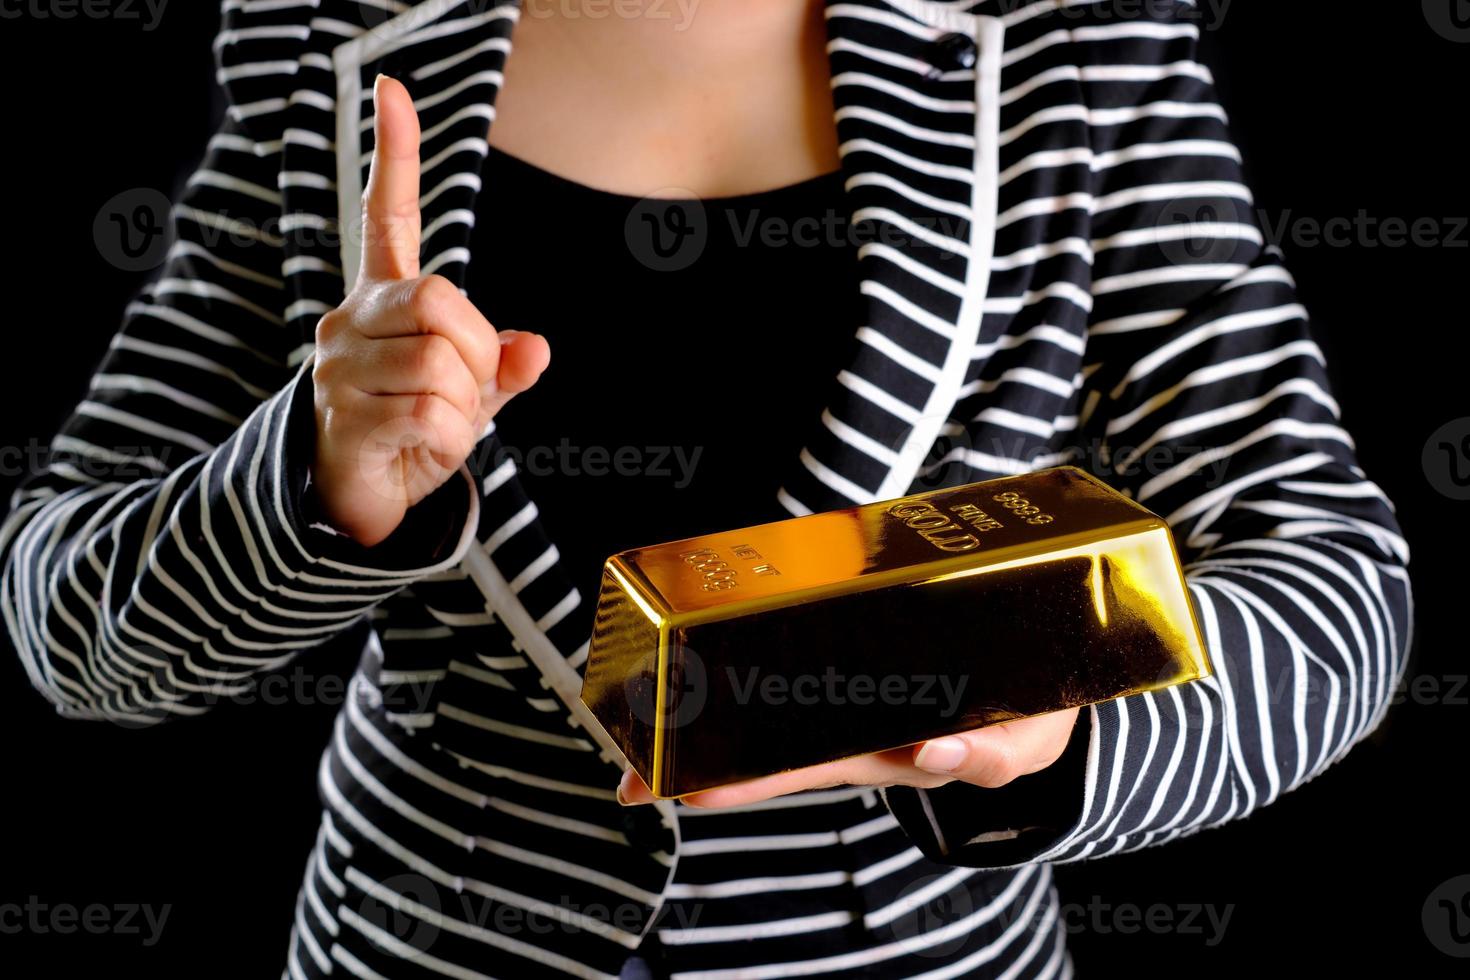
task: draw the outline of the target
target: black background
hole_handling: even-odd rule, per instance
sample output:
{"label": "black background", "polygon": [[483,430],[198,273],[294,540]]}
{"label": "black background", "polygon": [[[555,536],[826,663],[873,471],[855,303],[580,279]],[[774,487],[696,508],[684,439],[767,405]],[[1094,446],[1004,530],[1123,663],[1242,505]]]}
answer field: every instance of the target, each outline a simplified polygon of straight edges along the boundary
{"label": "black background", "polygon": [[[1405,698],[1376,733],[1325,775],[1248,819],[1152,851],[1057,869],[1063,898],[1078,929],[1070,939],[1082,975],[1222,975],[1254,970],[1358,973],[1381,955],[1413,976],[1463,975],[1467,964],[1434,949],[1420,917],[1431,890],[1470,869],[1462,795],[1467,775],[1466,523],[1470,507],[1435,492],[1420,456],[1438,426],[1468,415],[1465,287],[1470,268],[1470,232],[1432,248],[1282,242],[1329,359],[1339,398],[1365,468],[1395,501],[1412,548],[1418,619],[1410,681],[1422,693]],[[0,830],[0,902],[172,906],[159,942],[146,948],[137,935],[0,934],[0,974],[86,975],[99,968],[163,977],[279,975],[299,879],[318,819],[313,775],[352,655],[329,650],[310,658],[309,697],[228,709],[184,725],[141,731],[56,719],[11,655],[0,658]],[[218,20],[214,3],[175,0],[151,31],[143,18],[0,18],[0,106],[6,353],[0,363],[0,448],[43,443],[76,400],[141,278],[110,265],[93,241],[93,219],[114,194],[139,187],[171,192],[198,157],[222,105],[213,89],[209,42]],[[1442,37],[1419,2],[1338,5],[1237,0],[1204,39],[1261,207],[1271,222],[1355,217],[1433,219],[1447,236],[1470,211],[1464,179],[1470,45]],[[1095,928],[1089,908],[1165,905],[1177,919],[1191,903],[1232,909],[1222,941],[1182,930]],[[17,969],[21,953],[41,955],[35,966]]]}

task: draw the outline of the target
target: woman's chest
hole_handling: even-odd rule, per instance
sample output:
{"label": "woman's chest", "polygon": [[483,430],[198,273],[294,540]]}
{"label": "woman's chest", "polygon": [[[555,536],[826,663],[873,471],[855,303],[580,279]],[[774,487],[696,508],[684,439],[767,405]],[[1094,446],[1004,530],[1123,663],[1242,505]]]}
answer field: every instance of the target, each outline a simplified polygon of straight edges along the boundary
{"label": "woman's chest", "polygon": [[467,292],[497,329],[535,330],[550,340],[553,363],[534,389],[512,402],[497,420],[500,453],[513,462],[566,566],[584,592],[595,591],[603,559],[618,550],[718,529],[779,519],[776,491],[810,424],[821,418],[828,385],[843,371],[862,320],[856,243],[850,239],[841,177],[835,174],[758,194],[718,199],[644,199],[592,190],[492,150],[477,211]]}

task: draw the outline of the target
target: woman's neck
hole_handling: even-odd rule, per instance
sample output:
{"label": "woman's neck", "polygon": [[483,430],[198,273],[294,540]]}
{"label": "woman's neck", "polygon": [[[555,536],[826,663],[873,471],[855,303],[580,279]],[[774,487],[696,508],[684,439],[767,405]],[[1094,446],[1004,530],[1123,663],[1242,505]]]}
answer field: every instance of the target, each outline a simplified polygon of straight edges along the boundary
{"label": "woman's neck", "polygon": [[526,0],[516,32],[490,140],[500,150],[570,179],[602,189],[640,196],[729,196],[792,184],[838,168],[821,0],[683,0]]}

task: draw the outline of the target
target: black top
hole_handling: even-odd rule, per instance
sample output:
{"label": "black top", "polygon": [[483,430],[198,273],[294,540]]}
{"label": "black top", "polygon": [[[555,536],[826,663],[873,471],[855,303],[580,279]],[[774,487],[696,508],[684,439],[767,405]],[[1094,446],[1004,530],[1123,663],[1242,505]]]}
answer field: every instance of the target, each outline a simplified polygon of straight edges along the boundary
{"label": "black top", "polygon": [[849,241],[842,178],[834,173],[766,192],[703,201],[670,193],[651,200],[602,191],[557,176],[492,148],[484,168],[467,282],[468,295],[498,329],[534,330],[548,337],[552,352],[551,365],[534,389],[514,399],[497,419],[500,436],[583,595],[595,595],[603,560],[618,550],[788,517],[775,498],[850,351],[860,312],[856,250]]}

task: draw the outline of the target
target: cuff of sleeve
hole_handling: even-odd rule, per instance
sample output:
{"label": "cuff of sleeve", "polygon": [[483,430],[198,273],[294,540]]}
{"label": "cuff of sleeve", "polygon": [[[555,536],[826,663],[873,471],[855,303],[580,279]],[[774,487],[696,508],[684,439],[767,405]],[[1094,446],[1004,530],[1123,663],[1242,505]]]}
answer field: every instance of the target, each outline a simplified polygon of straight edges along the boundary
{"label": "cuff of sleeve", "polygon": [[1086,763],[1092,731],[1092,711],[1086,708],[1078,713],[1078,719],[1063,755],[1049,767],[993,789],[956,781],[934,790],[890,786],[882,793],[887,807],[923,854],[931,860],[952,865],[982,868],[1013,867],[1033,862],[1075,831],[1084,814]]}
{"label": "cuff of sleeve", "polygon": [[311,484],[310,462],[315,456],[316,425],[311,372],[313,357],[308,357],[285,395],[287,402],[279,449],[280,477],[285,490],[280,504],[303,547],[314,561],[349,573],[419,576],[457,565],[474,541],[479,511],[477,484],[467,466],[461,465],[458,479],[451,479],[406,512],[404,519],[389,537],[372,547],[365,547],[327,523]]}

